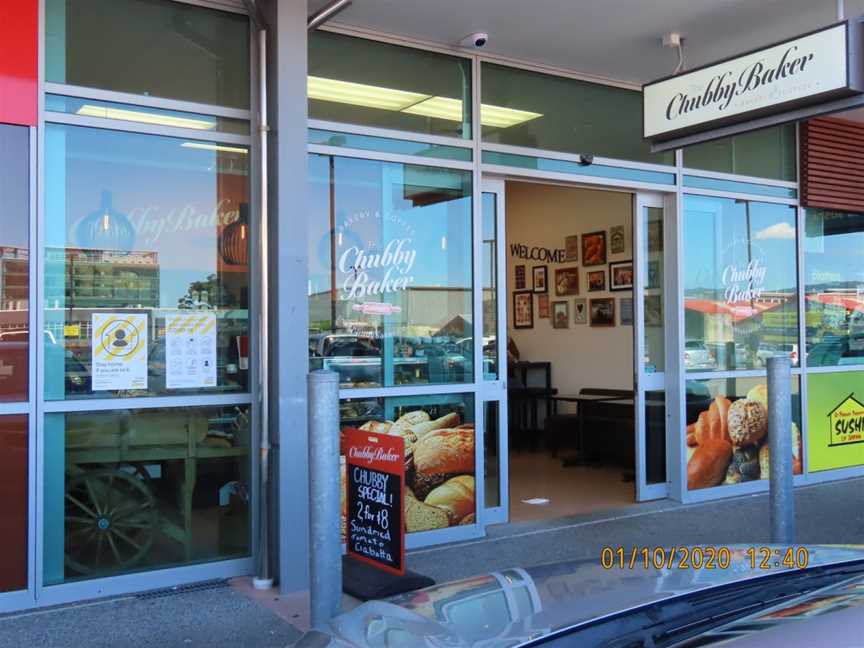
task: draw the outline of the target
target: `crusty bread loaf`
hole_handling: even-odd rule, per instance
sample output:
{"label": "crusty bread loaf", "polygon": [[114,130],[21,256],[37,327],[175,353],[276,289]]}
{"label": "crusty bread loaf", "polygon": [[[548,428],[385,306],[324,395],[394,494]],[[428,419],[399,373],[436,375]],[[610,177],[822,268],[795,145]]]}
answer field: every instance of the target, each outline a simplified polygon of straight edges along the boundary
{"label": "crusty bread loaf", "polygon": [[712,438],[706,438],[697,445],[695,450],[687,465],[688,488],[692,490],[718,485],[725,479],[726,471],[732,457],[733,451],[732,445],[722,439]]}
{"label": "crusty bread loaf", "polygon": [[370,420],[360,426],[359,430],[367,431],[379,434],[387,434],[393,425],[394,425],[392,421],[380,421]]}
{"label": "crusty bread loaf", "polygon": [[476,519],[476,515],[472,512],[465,516],[459,523],[459,525],[466,525],[475,524]]}
{"label": "crusty bread loaf", "polygon": [[457,524],[467,515],[475,511],[475,481],[472,475],[460,475],[448,480],[431,491],[424,500],[426,504],[436,506],[446,511],[451,525]]}
{"label": "crusty bread loaf", "polygon": [[415,485],[418,497],[424,498],[434,488],[453,476],[474,473],[474,431],[467,429],[443,429],[429,433],[421,438],[414,446]]}
{"label": "crusty bread loaf", "polygon": [[418,500],[410,488],[406,490],[404,501],[404,508],[405,526],[406,532],[414,532],[445,528],[449,526],[449,517],[446,511],[438,507],[426,504]]}
{"label": "crusty bread loaf", "polygon": [[410,426],[411,431],[420,439],[433,431],[441,429],[452,428],[460,424],[460,416],[456,412],[452,412],[434,420],[418,423]]}

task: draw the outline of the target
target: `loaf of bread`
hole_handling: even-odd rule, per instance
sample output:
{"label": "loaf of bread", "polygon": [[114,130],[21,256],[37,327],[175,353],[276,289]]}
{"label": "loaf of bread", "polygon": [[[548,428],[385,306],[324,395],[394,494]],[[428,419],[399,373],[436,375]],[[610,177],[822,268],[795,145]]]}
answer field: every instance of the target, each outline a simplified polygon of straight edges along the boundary
{"label": "loaf of bread", "polygon": [[406,490],[404,501],[404,508],[405,526],[406,532],[414,532],[431,530],[445,528],[449,526],[449,517],[447,512],[435,506],[429,505],[422,502],[417,499],[413,491],[410,488]]}
{"label": "loaf of bread", "polygon": [[767,411],[758,400],[746,398],[735,401],[728,410],[728,424],[729,436],[733,444],[737,447],[743,447],[756,444],[767,434]]}
{"label": "loaf of bread", "polygon": [[692,490],[718,485],[725,479],[727,468],[732,458],[733,450],[732,445],[721,439],[707,438],[697,446],[687,465],[688,488]]}
{"label": "loaf of bread", "polygon": [[700,413],[694,428],[694,440],[697,445],[702,443],[705,439],[710,438],[723,440],[728,442],[730,441],[728,428],[727,416],[731,403],[725,396],[719,395],[712,402],[709,409]]}
{"label": "loaf of bread", "polygon": [[359,430],[367,431],[378,434],[387,434],[393,425],[394,425],[392,421],[379,421],[371,420],[360,426]]}
{"label": "loaf of bread", "polygon": [[403,430],[406,431],[413,425],[419,424],[430,421],[430,417],[428,413],[423,410],[416,410],[405,414],[395,421],[389,431],[390,434],[402,433]]}
{"label": "loaf of bread", "polygon": [[448,480],[431,491],[424,500],[426,504],[439,507],[447,512],[451,526],[459,524],[464,517],[475,510],[475,481],[472,475],[460,475]]}
{"label": "loaf of bread", "polygon": [[472,512],[467,515],[460,521],[459,525],[468,525],[475,524],[476,519],[476,515]]}
{"label": "loaf of bread", "polygon": [[410,426],[411,430],[420,440],[426,435],[436,430],[443,429],[452,428],[460,424],[460,416],[456,412],[452,412],[437,419],[418,423]]}
{"label": "loaf of bread", "polygon": [[467,429],[443,429],[433,431],[421,437],[414,447],[415,487],[419,498],[425,498],[431,490],[454,476],[474,473],[474,431]]}

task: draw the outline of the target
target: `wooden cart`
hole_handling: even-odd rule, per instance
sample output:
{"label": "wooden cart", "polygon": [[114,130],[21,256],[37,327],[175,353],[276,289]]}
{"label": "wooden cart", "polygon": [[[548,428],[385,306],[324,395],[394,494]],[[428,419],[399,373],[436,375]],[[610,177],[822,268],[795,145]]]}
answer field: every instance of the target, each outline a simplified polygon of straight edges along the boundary
{"label": "wooden cart", "polygon": [[[126,570],[145,560],[161,534],[181,544],[186,562],[193,559],[192,502],[200,460],[249,456],[248,424],[245,413],[239,413],[232,423],[232,439],[215,442],[208,435],[211,419],[196,410],[184,411],[139,411],[134,414],[78,416],[69,422],[66,433],[65,562],[67,568],[81,575]],[[158,502],[151,471],[155,465],[162,475],[177,476],[182,485],[176,494],[176,512]],[[231,447],[215,447],[214,443],[223,445],[231,443]]]}

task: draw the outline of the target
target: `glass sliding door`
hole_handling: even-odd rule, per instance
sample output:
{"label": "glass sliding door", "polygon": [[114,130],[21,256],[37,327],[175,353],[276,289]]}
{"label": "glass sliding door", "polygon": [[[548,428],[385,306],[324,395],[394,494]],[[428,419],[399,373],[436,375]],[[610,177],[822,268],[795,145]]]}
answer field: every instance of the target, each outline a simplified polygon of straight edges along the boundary
{"label": "glass sliding door", "polygon": [[635,382],[634,417],[636,425],[636,495],[638,502],[668,496],[667,474],[666,357],[666,341],[664,286],[667,265],[664,241],[664,197],[658,194],[637,194],[635,201],[634,228],[634,297],[634,378]]}
{"label": "glass sliding door", "polygon": [[501,296],[506,294],[506,287],[501,279],[506,276],[504,245],[505,188],[503,179],[488,178],[483,181],[481,208],[481,236],[479,261],[480,283],[482,287],[482,383],[480,387],[483,405],[485,490],[485,524],[507,522],[509,496],[506,380],[507,362],[506,300]]}

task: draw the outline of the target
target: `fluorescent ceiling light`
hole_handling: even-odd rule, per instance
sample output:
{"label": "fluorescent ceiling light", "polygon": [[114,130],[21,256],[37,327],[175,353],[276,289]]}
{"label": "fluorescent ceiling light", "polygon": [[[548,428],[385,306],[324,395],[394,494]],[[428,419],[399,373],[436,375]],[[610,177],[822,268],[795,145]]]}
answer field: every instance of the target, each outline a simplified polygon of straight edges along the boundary
{"label": "fluorescent ceiling light", "polygon": [[[463,122],[463,112],[462,101],[457,99],[435,96],[402,110],[402,112],[459,122]],[[485,126],[506,128],[544,116],[539,113],[520,110],[486,104],[481,104],[481,124]]]}
{"label": "fluorescent ceiling light", "polygon": [[89,104],[85,104],[77,111],[78,115],[104,118],[175,127],[202,130],[209,130],[216,127],[215,121],[182,117],[139,111]]}
{"label": "fluorescent ceiling light", "polygon": [[481,104],[481,123],[485,126],[506,128],[538,118],[543,116],[543,114],[527,111],[485,104]]}
{"label": "fluorescent ceiling light", "polygon": [[187,148],[199,149],[234,153],[247,154],[248,150],[244,148],[207,143],[191,142],[183,142],[180,146]]}
{"label": "fluorescent ceiling light", "polygon": [[[320,77],[308,76],[307,91],[310,99],[314,99],[400,112],[457,122],[463,122],[463,102],[459,99],[429,95],[364,84],[355,83]],[[485,104],[481,104],[481,122],[483,126],[506,128],[544,116],[539,113]]]}
{"label": "fluorescent ceiling light", "polygon": [[308,98],[380,109],[399,111],[430,97],[429,95],[375,86],[318,77],[309,76],[307,83]]}
{"label": "fluorescent ceiling light", "polygon": [[402,112],[436,118],[459,122],[463,122],[463,112],[462,101],[458,99],[434,96],[422,101],[402,110]]}

